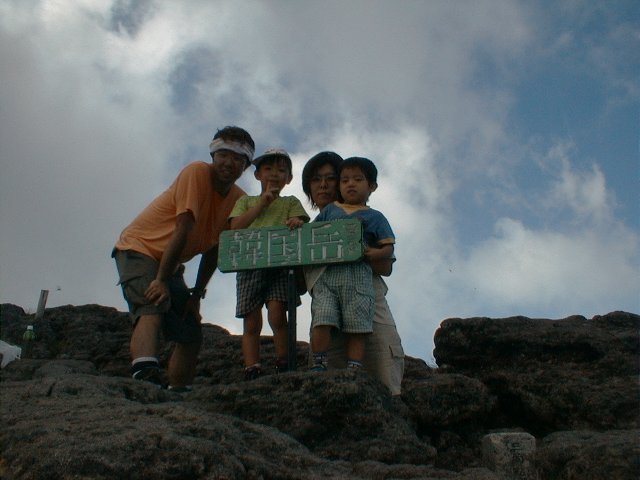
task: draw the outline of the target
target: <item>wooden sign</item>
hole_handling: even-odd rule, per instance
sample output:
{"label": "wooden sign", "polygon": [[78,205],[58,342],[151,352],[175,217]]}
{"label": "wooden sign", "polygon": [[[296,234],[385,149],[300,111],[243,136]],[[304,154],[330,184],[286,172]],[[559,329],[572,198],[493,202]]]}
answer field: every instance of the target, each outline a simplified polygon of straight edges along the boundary
{"label": "wooden sign", "polygon": [[328,222],[318,222],[306,223],[302,227],[291,230],[285,226],[264,227],[257,229],[225,230],[220,236],[218,259],[218,268],[223,272],[230,272],[242,270],[351,262],[361,259],[364,253],[361,222],[355,218]]}

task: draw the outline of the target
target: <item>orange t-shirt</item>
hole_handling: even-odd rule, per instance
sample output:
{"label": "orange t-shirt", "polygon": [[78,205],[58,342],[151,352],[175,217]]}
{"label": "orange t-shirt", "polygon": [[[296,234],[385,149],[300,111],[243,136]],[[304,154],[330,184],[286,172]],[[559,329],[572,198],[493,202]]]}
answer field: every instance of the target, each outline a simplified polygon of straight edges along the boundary
{"label": "orange t-shirt", "polygon": [[241,188],[234,184],[226,196],[221,196],[213,187],[211,164],[203,162],[193,162],[184,168],[170,187],[151,202],[123,231],[115,246],[120,250],[132,250],[142,253],[160,261],[162,256],[175,229],[177,215],[190,211],[193,215],[196,223],[190,232],[184,249],[179,259],[181,263],[186,262],[198,254],[204,253],[218,243],[220,232],[228,228],[227,221],[237,199],[246,194]]}

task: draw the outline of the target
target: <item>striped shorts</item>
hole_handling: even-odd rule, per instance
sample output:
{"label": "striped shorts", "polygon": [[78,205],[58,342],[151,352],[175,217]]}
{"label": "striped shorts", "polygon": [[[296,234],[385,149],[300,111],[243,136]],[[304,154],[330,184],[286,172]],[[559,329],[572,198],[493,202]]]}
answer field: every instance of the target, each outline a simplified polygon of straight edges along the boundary
{"label": "striped shorts", "polygon": [[311,292],[312,298],[311,308],[312,318],[312,327],[323,325],[327,325],[335,327],[346,333],[371,333],[373,329],[373,321],[375,310],[375,293],[372,280],[372,271],[370,266],[362,261],[357,263],[330,265],[316,282]]}
{"label": "striped shorts", "polygon": [[[273,269],[266,269],[239,271],[236,275],[237,296],[236,315],[237,318],[243,318],[251,312],[261,307],[270,301],[279,301],[287,305],[288,301],[288,270],[285,268],[277,268]],[[296,306],[301,303],[299,297],[296,292]]]}

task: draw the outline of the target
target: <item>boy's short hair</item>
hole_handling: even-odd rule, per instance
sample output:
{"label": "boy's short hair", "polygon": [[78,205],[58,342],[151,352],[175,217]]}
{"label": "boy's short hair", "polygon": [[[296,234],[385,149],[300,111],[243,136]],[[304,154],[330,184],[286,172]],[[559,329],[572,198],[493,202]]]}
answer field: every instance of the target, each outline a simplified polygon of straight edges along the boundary
{"label": "boy's short hair", "polygon": [[302,176],[302,187],[304,192],[308,198],[311,205],[315,207],[315,203],[311,196],[311,180],[314,175],[316,175],[319,168],[326,164],[330,164],[335,170],[337,176],[340,166],[343,161],[342,157],[336,153],[331,151],[324,151],[315,155],[308,160],[303,169]]}
{"label": "boy's short hair", "polygon": [[260,156],[255,158],[252,162],[256,168],[257,171],[263,163],[273,163],[278,160],[283,160],[289,171],[289,174],[292,174],[292,162],[290,157],[286,150],[279,148],[269,148]]}
{"label": "boy's short hair", "polygon": [[351,157],[344,160],[340,166],[338,174],[340,174],[344,168],[351,167],[356,167],[360,169],[363,173],[365,177],[370,184],[377,184],[377,176],[378,172],[376,167],[374,163],[370,160],[366,158],[362,157]]}

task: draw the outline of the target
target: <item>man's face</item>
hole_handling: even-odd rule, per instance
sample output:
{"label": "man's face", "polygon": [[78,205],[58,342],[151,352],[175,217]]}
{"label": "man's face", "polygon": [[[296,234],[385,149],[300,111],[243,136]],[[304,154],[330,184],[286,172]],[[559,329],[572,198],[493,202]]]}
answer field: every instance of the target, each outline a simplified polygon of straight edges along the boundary
{"label": "man's face", "polygon": [[337,174],[334,168],[331,164],[325,164],[318,168],[315,174],[311,177],[309,186],[311,197],[314,203],[321,209],[328,204],[336,200],[337,200],[338,188],[338,179]]}
{"label": "man's face", "polygon": [[213,167],[216,173],[217,180],[225,184],[233,184],[242,174],[247,164],[247,160],[244,155],[228,150],[219,150],[214,152],[213,163]]}

